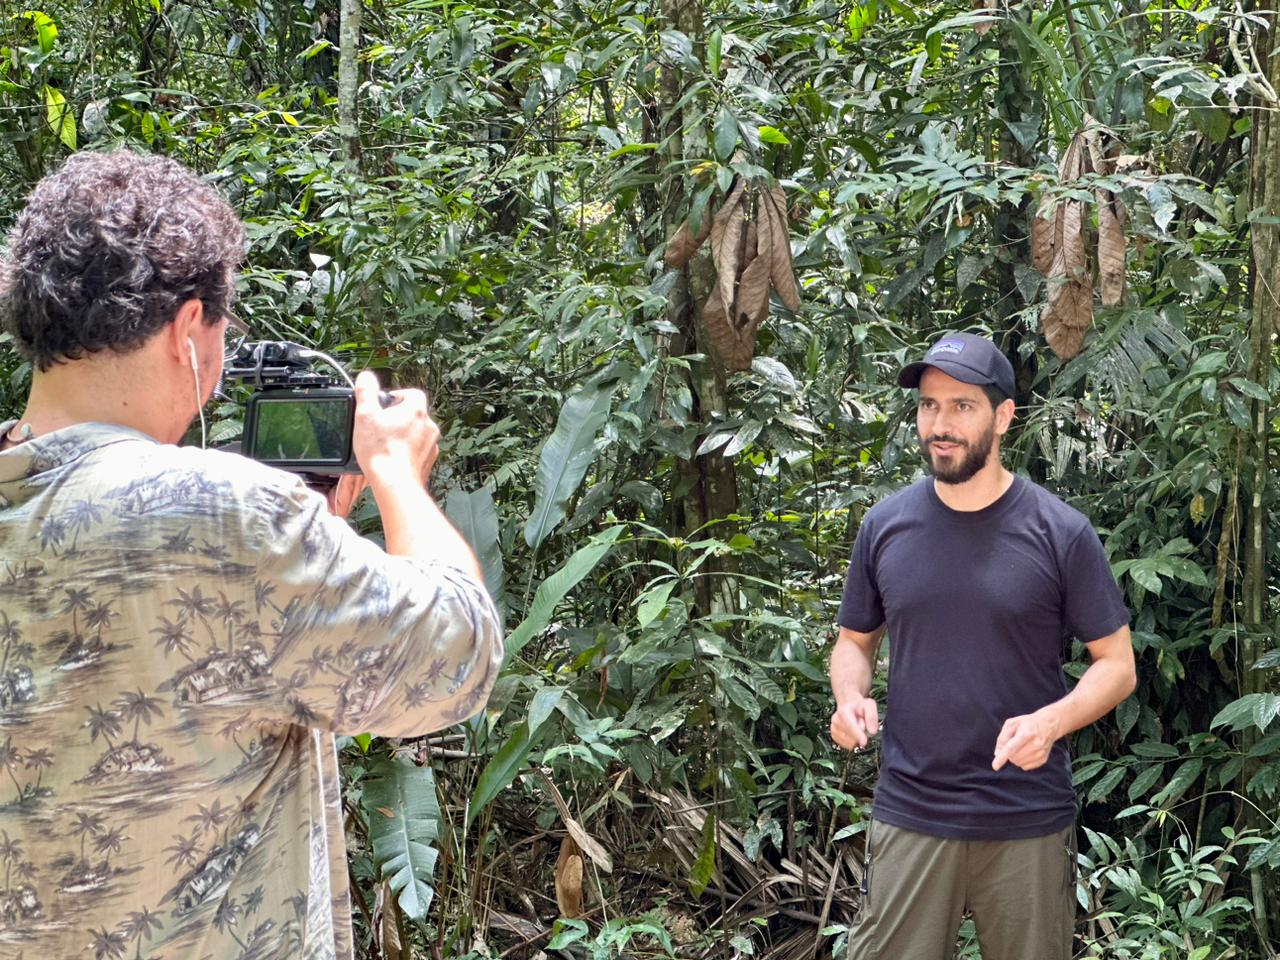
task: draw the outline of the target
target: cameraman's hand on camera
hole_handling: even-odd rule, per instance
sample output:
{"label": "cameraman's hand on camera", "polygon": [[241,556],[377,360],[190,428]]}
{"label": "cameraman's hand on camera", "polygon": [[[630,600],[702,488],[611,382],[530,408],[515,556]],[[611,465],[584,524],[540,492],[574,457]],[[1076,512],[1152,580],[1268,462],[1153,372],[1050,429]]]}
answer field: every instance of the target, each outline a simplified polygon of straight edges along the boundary
{"label": "cameraman's hand on camera", "polygon": [[402,481],[408,476],[416,477],[419,484],[425,486],[438,455],[439,429],[428,413],[426,394],[419,390],[399,390],[392,393],[397,402],[383,409],[379,400],[381,388],[373,373],[364,370],[356,379],[356,405],[353,444],[358,463],[371,482],[379,475],[390,475],[391,479]]}
{"label": "cameraman's hand on camera", "polygon": [[448,521],[425,487],[438,455],[440,430],[428,413],[426,395],[420,390],[400,390],[391,392],[396,401],[385,409],[380,402],[380,387],[376,377],[367,370],[356,377],[356,405],[353,441],[356,458],[379,505],[388,554],[444,561],[471,573],[480,585],[484,580],[470,547]]}
{"label": "cameraman's hand on camera", "polygon": [[346,474],[339,477],[335,484],[319,491],[325,496],[330,512],[339,518],[348,519],[360,495],[368,485],[365,477],[361,474]]}

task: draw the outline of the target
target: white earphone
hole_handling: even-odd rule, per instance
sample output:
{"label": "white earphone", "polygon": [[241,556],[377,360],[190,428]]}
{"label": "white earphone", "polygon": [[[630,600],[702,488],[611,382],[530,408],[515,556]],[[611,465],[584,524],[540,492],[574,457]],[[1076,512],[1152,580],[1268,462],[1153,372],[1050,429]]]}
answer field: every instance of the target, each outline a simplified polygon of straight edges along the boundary
{"label": "white earphone", "polygon": [[190,364],[195,382],[196,401],[201,425],[201,449],[207,448],[207,431],[200,388],[197,355],[193,339],[188,336],[187,341],[189,349]]}

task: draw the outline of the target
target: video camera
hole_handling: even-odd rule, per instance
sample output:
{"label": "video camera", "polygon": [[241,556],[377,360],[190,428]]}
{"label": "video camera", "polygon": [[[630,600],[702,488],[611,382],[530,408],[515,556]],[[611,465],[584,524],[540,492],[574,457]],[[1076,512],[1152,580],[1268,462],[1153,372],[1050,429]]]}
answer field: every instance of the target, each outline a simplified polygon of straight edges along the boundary
{"label": "video camera", "polygon": [[[329,478],[360,472],[352,444],[355,409],[354,383],[345,369],[329,355],[288,341],[255,341],[243,343],[224,360],[224,379],[246,383],[254,388],[246,404],[241,452],[255,460],[291,472]],[[316,361],[322,361],[338,372],[342,379],[316,371]],[[397,401],[395,397],[383,391],[378,398],[384,408]]]}

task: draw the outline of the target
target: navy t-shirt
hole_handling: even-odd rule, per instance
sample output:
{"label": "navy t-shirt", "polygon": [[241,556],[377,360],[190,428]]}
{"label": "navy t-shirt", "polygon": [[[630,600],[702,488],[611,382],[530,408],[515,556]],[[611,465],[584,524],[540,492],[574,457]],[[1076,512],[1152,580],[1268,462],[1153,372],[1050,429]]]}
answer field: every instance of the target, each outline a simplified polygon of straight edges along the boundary
{"label": "navy t-shirt", "polygon": [[1049,835],[1073,823],[1076,809],[1067,743],[1059,739],[1045,765],[1028,773],[1009,763],[998,772],[991,769],[997,736],[1007,718],[1032,713],[1066,694],[1062,658],[1069,635],[1088,643],[1113,633],[1128,623],[1128,613],[1096,533],[1083,515],[1029,480],[1018,478],[999,500],[979,511],[963,512],[948,508],[939,498],[930,477],[876,504],[866,515],[857,536],[838,619],[840,626],[868,633],[887,623],[889,643],[888,705],[883,728],[883,753],[872,816],[896,826],[936,836],[985,840],[1016,839]]}

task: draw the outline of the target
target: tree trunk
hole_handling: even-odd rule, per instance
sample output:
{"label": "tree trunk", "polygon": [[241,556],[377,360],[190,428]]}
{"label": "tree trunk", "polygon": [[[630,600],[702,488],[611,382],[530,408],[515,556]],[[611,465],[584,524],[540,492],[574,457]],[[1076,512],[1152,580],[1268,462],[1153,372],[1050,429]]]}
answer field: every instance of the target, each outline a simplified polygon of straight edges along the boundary
{"label": "tree trunk", "polygon": [[[1265,215],[1254,220],[1251,229],[1252,244],[1250,353],[1248,378],[1266,390],[1271,372],[1273,335],[1280,329],[1280,240],[1277,236],[1276,218],[1280,215],[1280,136],[1271,115],[1279,105],[1273,102],[1255,102],[1253,135],[1250,178],[1251,208]],[[1242,695],[1266,691],[1264,673],[1253,668],[1264,651],[1261,639],[1268,617],[1266,562],[1266,513],[1269,449],[1269,404],[1262,400],[1252,401],[1252,435],[1242,438],[1253,459],[1245,534],[1242,594],[1245,632],[1238,669]],[[1256,923],[1264,948],[1270,948],[1270,922],[1267,906],[1275,894],[1260,866],[1249,875]],[[1278,30],[1269,18],[1270,25],[1260,44],[1258,61],[1264,65],[1273,90],[1280,81]],[[1244,806],[1245,825],[1263,828],[1267,823],[1252,804]],[[1259,759],[1244,766],[1238,786],[1240,791],[1257,770]],[[1242,737],[1242,749],[1247,752],[1257,742],[1257,732],[1251,729]],[[1256,5],[1259,13],[1275,14],[1274,0]]]}
{"label": "tree trunk", "polygon": [[359,85],[359,69],[358,58],[362,5],[362,0],[341,0],[340,47],[338,78],[338,105],[339,135],[342,147],[342,157],[349,170],[354,172],[358,169],[359,146],[357,104],[357,96]]}
{"label": "tree trunk", "polygon": [[[1030,232],[1031,200],[1028,196],[1018,204],[1004,203],[997,210],[994,226],[997,241],[995,265],[999,298],[998,316],[992,318],[994,329],[1005,329],[1000,345],[1015,369],[1015,402],[1021,410],[1029,403],[1036,372],[1034,353],[1023,356],[1019,348],[1024,337],[1020,316],[1024,301],[1017,279],[1017,267],[1027,268],[1030,263]],[[1035,159],[1010,132],[1009,124],[1020,123],[1040,115],[1031,90],[1023,77],[1024,62],[1012,29],[1002,27],[996,33],[999,50],[996,88],[994,92],[999,156],[1000,163],[1005,166],[1034,167]],[[1030,23],[1030,8],[1025,4],[1010,8],[1010,16]]]}
{"label": "tree trunk", "polygon": [[[667,318],[680,332],[669,337],[667,348],[670,356],[700,352],[706,359],[694,363],[688,384],[694,400],[693,416],[703,424],[725,419],[728,411],[726,372],[700,322],[701,306],[716,279],[707,243],[677,280],[669,298]],[[733,461],[715,453],[678,461],[675,497],[679,497],[685,533],[691,534],[706,524],[735,514],[738,504],[737,479]],[[662,239],[671,236],[686,214],[686,198],[681,174],[668,172],[684,168],[683,111],[673,109],[685,92],[682,71],[674,66],[664,69],[660,79],[659,102],[653,114],[667,122],[656,134],[665,141],[665,149],[658,159],[664,180],[661,201]],[[697,607],[702,614],[734,611],[736,588],[730,575],[732,566],[727,557],[705,563],[696,585]],[[701,50],[705,31],[700,0],[663,0],[662,11],[668,26],[686,34]],[[706,532],[705,536],[724,537],[724,526]]]}

